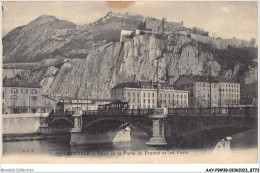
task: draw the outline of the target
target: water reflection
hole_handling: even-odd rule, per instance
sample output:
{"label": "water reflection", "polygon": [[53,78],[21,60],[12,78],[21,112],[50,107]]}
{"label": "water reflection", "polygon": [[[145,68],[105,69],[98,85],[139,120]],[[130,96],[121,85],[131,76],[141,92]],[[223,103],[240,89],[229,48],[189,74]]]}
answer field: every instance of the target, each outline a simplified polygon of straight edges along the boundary
{"label": "water reflection", "polygon": [[[107,157],[106,152],[114,152],[121,151],[119,152],[131,151],[154,150],[162,150],[173,151],[177,150],[192,151],[213,151],[217,141],[211,145],[205,144],[204,147],[198,148],[184,148],[180,146],[177,147],[175,146],[162,147],[158,148],[150,147],[145,144],[150,137],[145,133],[137,130],[132,130],[131,133],[132,142],[116,143],[100,144],[96,144],[77,146],[70,146],[70,135],[57,136],[56,138],[51,139],[28,141],[6,142],[3,143],[3,155],[28,154],[45,154],[55,156],[69,156],[76,153],[81,157]],[[241,148],[257,148],[257,130],[252,130],[245,132],[241,133],[232,136],[231,144],[231,148],[234,152]]]}

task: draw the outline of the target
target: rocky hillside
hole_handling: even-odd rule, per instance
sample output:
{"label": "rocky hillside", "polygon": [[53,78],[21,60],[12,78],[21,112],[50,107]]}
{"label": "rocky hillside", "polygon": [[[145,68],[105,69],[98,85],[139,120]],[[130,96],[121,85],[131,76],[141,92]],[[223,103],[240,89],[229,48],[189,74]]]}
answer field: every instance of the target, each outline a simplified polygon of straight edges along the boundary
{"label": "rocky hillside", "polygon": [[184,36],[176,34],[172,35],[164,35],[147,34],[136,36],[132,39],[127,40],[123,42],[109,43],[91,51],[85,59],[72,59],[68,62],[56,67],[52,66],[31,72],[32,79],[38,80],[43,87],[43,92],[50,94],[54,94],[74,96],[81,98],[86,98],[87,94],[91,98],[110,98],[109,90],[118,83],[129,81],[134,81],[134,75],[136,75],[136,80],[149,80],[157,81],[157,62],[159,58],[159,77],[161,81],[173,83],[177,79],[184,74],[201,74],[206,75],[211,72],[206,69],[211,69],[212,75],[222,78],[237,82],[242,79],[253,77],[253,80],[257,80],[257,76],[247,74],[251,69],[246,69],[246,65],[239,62],[234,62],[232,67],[226,67],[226,64],[218,60],[211,51],[205,50],[201,44]]}
{"label": "rocky hillside", "polygon": [[39,17],[28,24],[24,26],[18,27],[11,31],[2,39],[3,43],[3,59],[4,63],[21,62],[23,63],[28,62],[38,62],[45,59],[58,57],[71,58],[85,58],[96,43],[100,42],[119,41],[121,29],[137,29],[143,18],[132,16],[125,14],[122,16],[110,16],[110,11],[106,16],[91,24],[83,26],[78,26],[68,21],[60,20],[53,16],[48,16],[44,15]]}
{"label": "rocky hillside", "polygon": [[[43,93],[51,94],[75,96],[82,98],[90,97],[88,98],[110,98],[109,90],[120,82],[134,81],[134,75],[137,80],[157,81],[157,65],[159,65],[159,80],[167,82],[171,84],[183,74],[196,74],[207,75],[211,74],[223,79],[242,83],[249,83],[257,81],[257,48],[235,48],[229,47],[225,49],[215,49],[212,45],[199,42],[185,35],[175,33],[169,34],[148,33],[135,36],[124,41],[120,42],[113,40],[112,33],[121,28],[133,27],[137,27],[142,18],[138,16],[136,21],[134,16],[132,16],[122,22],[123,17],[116,15],[100,19],[95,23],[87,26],[81,27],[67,21],[63,21],[51,16],[42,16],[25,26],[19,27],[8,33],[3,39],[4,62],[8,64],[7,69],[12,66],[12,62],[34,62],[41,61],[38,66],[26,72],[26,76],[32,80],[38,80],[43,89]],[[109,35],[112,41],[103,41],[102,44],[96,44]],[[112,28],[111,22],[119,24]],[[15,75],[11,69],[11,75]],[[58,63],[55,59],[59,59]]]}

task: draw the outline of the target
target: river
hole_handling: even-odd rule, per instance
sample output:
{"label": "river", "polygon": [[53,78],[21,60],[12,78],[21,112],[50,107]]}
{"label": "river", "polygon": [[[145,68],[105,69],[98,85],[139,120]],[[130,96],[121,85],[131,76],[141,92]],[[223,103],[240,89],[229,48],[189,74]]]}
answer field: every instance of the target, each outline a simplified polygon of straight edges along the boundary
{"label": "river", "polygon": [[[80,157],[106,157],[108,154],[108,152],[128,152],[128,154],[140,151],[168,151],[168,152],[177,150],[184,153],[189,153],[201,151],[209,153],[212,152],[215,146],[218,141],[205,145],[201,147],[193,147],[189,148],[185,147],[159,147],[150,147],[145,144],[149,139],[149,135],[144,132],[136,130],[131,130],[131,142],[116,143],[102,144],[98,144],[75,146],[70,146],[70,134],[61,136],[59,135],[53,137],[49,139],[35,140],[23,141],[7,142],[3,142],[3,156],[9,156],[18,154],[37,155],[43,154],[51,156],[61,156],[68,157],[72,155],[80,155]],[[231,141],[231,147],[234,151],[237,149],[244,148],[257,149],[257,130],[240,133],[232,136],[233,140],[233,144]]]}

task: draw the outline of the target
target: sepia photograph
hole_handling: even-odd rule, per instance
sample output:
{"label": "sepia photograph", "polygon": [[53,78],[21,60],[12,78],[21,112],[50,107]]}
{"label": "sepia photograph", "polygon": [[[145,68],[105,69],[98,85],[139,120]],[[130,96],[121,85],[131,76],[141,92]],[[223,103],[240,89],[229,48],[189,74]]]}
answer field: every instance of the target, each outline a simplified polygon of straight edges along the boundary
{"label": "sepia photograph", "polygon": [[3,1],[2,6],[2,21],[1,92],[2,96],[1,125],[2,138],[1,163],[7,163],[186,163],[258,163],[258,1],[197,1],[164,1],[96,1]]}

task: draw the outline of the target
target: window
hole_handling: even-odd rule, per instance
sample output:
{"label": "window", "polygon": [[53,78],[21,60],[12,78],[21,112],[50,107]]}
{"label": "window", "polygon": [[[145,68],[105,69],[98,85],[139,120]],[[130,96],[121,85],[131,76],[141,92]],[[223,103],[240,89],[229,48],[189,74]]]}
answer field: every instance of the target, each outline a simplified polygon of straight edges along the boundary
{"label": "window", "polygon": [[166,98],[166,92],[164,95],[164,98]]}
{"label": "window", "polygon": [[148,103],[150,103],[150,99],[148,99]]}
{"label": "window", "polygon": [[162,98],[162,94],[160,92],[160,98]]}
{"label": "window", "polygon": [[20,113],[19,112],[18,109],[13,109],[13,113],[16,114]]}
{"label": "window", "polygon": [[184,95],[184,99],[186,99],[186,95]]}
{"label": "window", "polygon": [[183,84],[183,88],[186,88],[186,84]]}
{"label": "window", "polygon": [[169,105],[170,104],[170,100],[168,100]]}
{"label": "window", "polygon": [[139,97],[139,93],[137,93],[137,97]]}
{"label": "window", "polygon": [[174,94],[172,94],[173,99],[174,98]]}
{"label": "window", "polygon": [[190,97],[193,97],[193,93],[190,93]]}
{"label": "window", "polygon": [[130,93],[128,93],[128,97],[130,97]]}
{"label": "window", "polygon": [[147,106],[143,105],[143,108],[146,109],[146,107]]}
{"label": "window", "polygon": [[170,98],[170,94],[168,94],[168,98]]}
{"label": "window", "polygon": [[37,93],[36,89],[32,89],[31,93],[33,94],[37,94]]}
{"label": "window", "polygon": [[150,97],[150,93],[148,93],[148,97]]}
{"label": "window", "polygon": [[205,87],[205,83],[203,83],[203,87]]}
{"label": "window", "polygon": [[181,100],[182,99],[182,95],[180,95]]}
{"label": "window", "polygon": [[189,84],[187,84],[187,87],[189,87]]}
{"label": "window", "polygon": [[144,98],[146,96],[144,92],[143,95]]}
{"label": "window", "polygon": [[34,100],[32,103],[32,106],[37,106],[37,104]]}
{"label": "window", "polygon": [[152,93],[152,97],[154,98],[154,93]]}
{"label": "window", "polygon": [[145,103],[145,99],[143,99],[143,103]]}
{"label": "window", "polygon": [[38,99],[37,96],[31,96],[31,100],[37,100]]}
{"label": "window", "polygon": [[166,100],[164,100],[164,104],[166,104]]}
{"label": "window", "polygon": [[135,101],[135,99],[133,99],[133,104]]}
{"label": "window", "polygon": [[133,93],[133,98],[135,95],[135,93]]}
{"label": "window", "polygon": [[154,99],[153,98],[152,103],[154,103]]}
{"label": "window", "polygon": [[18,93],[18,90],[16,88],[12,88],[11,90],[11,94],[12,92],[13,94]]}
{"label": "window", "polygon": [[139,103],[139,99],[137,99],[137,103]]}
{"label": "window", "polygon": [[193,84],[191,84],[191,87],[193,87]]}
{"label": "window", "polygon": [[11,106],[16,106],[16,101],[12,101],[11,104]]}
{"label": "window", "polygon": [[18,98],[18,96],[17,95],[13,95],[11,96],[12,100],[17,100]]}
{"label": "window", "polygon": [[27,94],[28,93],[28,89],[21,89],[21,93],[23,94]]}

